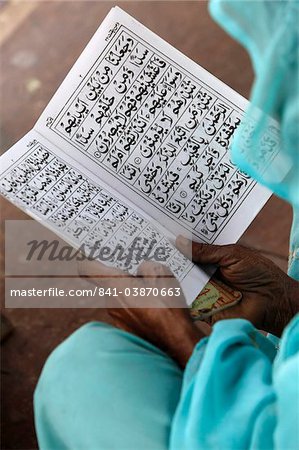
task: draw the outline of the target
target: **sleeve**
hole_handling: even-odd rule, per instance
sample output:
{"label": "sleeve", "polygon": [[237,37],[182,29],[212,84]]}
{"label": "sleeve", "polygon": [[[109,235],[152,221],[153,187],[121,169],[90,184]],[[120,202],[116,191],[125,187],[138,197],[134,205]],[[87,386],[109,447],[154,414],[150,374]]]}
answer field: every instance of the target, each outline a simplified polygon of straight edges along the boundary
{"label": "sleeve", "polygon": [[[216,324],[210,337],[200,342],[195,349],[185,371],[181,396],[172,425],[170,444],[170,450],[199,449],[209,450],[260,449],[295,449],[296,435],[298,427],[294,428],[293,419],[288,419],[292,424],[285,433],[281,416],[287,411],[287,415],[293,417],[298,406],[298,380],[292,371],[293,378],[288,381],[286,361],[278,361],[274,371],[273,366],[277,351],[276,347],[247,321],[239,319],[221,321]],[[293,404],[290,396],[294,395],[297,390],[297,397],[293,397]],[[286,371],[282,380],[284,370]]]}

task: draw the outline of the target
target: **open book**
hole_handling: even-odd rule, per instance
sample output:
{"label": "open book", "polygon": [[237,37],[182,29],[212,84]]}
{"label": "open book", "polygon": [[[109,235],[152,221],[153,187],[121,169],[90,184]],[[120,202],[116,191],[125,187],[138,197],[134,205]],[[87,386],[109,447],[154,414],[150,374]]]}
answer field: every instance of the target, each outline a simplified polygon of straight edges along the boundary
{"label": "open book", "polygon": [[126,251],[134,242],[134,251],[129,262],[123,257],[118,259],[115,251],[105,257],[105,262],[134,273],[142,258],[138,245],[145,249],[149,244],[149,254],[159,247],[164,249],[163,262],[168,265],[180,282],[189,304],[193,301],[210,277],[181,254],[174,246],[174,239],[180,233],[202,242],[223,244],[236,242],[270,196],[270,192],[236,169],[232,162],[228,151],[235,131],[240,123],[248,101],[157,36],[116,6],[110,12],[81,55],[31,131],[1,157],[0,191],[2,195],[75,247],[83,249],[87,253],[108,244],[112,250],[120,243]]}

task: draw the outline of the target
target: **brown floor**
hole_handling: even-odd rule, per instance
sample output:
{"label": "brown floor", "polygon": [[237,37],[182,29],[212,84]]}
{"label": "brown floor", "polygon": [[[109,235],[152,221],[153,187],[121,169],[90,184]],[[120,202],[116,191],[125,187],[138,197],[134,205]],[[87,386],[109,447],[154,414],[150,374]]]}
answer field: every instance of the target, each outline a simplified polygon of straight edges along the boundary
{"label": "brown floor", "polygon": [[[0,82],[1,108],[0,113],[1,147],[3,152],[30,129],[78,56],[113,4],[109,2],[61,2],[51,1],[43,3],[36,2],[2,3],[0,10],[1,77]],[[90,320],[105,319],[105,311],[85,310],[41,310],[6,309],[5,314],[14,325],[14,332],[4,343],[2,349],[2,449],[32,449],[37,447],[33,424],[32,405],[32,394],[40,371],[47,356],[55,346],[80,325]],[[244,50],[228,37],[209,17],[205,2],[156,1],[152,2],[121,2],[120,6],[162,37],[242,94],[248,98],[253,77],[249,60]],[[241,239],[242,243],[262,250],[285,270],[287,266],[288,240],[291,221],[291,210],[283,201],[272,197],[263,210]],[[1,244],[4,250],[4,220],[27,218],[26,216],[6,201],[1,201],[2,222]],[[2,273],[4,265],[2,256]]]}

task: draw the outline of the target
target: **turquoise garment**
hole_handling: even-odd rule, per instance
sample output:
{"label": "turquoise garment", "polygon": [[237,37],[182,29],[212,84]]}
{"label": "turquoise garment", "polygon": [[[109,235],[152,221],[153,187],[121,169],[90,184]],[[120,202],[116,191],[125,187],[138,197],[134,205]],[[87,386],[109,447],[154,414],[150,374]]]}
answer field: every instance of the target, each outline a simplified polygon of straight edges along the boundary
{"label": "turquoise garment", "polygon": [[179,399],[183,374],[174,361],[164,353],[146,341],[106,324],[94,322],[83,326],[58,347],[47,360],[36,389],[34,403],[36,429],[39,445],[42,450],[60,450],[64,449],[75,450],[167,450],[172,419]]}
{"label": "turquoise garment", "polygon": [[[102,323],[93,323],[83,326],[58,347],[47,360],[36,389],[34,400],[35,420],[39,445],[42,450],[228,450],[295,450],[299,448],[299,314],[285,330],[278,349],[273,341],[260,334],[249,322],[239,319],[222,321],[216,324],[210,337],[198,343],[183,373],[171,358],[154,346],[137,337]],[[292,204],[295,210],[290,250],[289,275],[299,280],[299,255],[298,122],[298,61],[296,53],[298,46],[298,1],[225,1],[213,0],[210,7],[213,16],[227,31],[247,48],[253,61],[256,79],[252,94],[253,103],[247,113],[248,118],[255,117],[256,126],[244,143],[241,130],[233,144],[233,157],[240,167]],[[280,122],[280,132],[272,137],[278,150],[278,158],[265,168],[264,147],[260,146],[265,128],[269,126],[269,114]]]}
{"label": "turquoise garment", "polygon": [[[237,131],[231,147],[232,159],[238,166],[262,184],[268,187],[277,195],[288,201],[293,207],[294,216],[290,242],[289,275],[299,280],[299,121],[299,11],[299,0],[259,0],[255,1],[245,0],[211,0],[209,4],[210,13],[213,17],[230,35],[244,46],[250,55],[255,74],[255,78],[250,99],[250,105],[247,111],[245,123]],[[270,132],[269,136],[270,118],[274,118],[279,123],[279,133]],[[270,164],[267,162],[272,153],[277,155]],[[249,126],[252,121],[254,117],[254,126]]]}
{"label": "turquoise garment", "polygon": [[181,397],[173,420],[170,449],[191,450],[247,450],[251,449],[268,450],[272,449],[283,450],[299,449],[299,315],[285,331],[281,341],[281,347],[277,355],[275,346],[248,322],[240,319],[222,321],[216,324],[210,338],[198,344],[186,368]]}
{"label": "turquoise garment", "polygon": [[174,361],[154,346],[139,338],[103,323],[90,323],[79,329],[54,351],[45,365],[36,390],[34,402],[36,427],[39,444],[42,450],[78,449],[87,450],[230,450],[259,449],[296,450],[299,446],[299,393],[298,389],[299,371],[299,315],[285,330],[278,355],[274,345],[248,322],[240,319],[222,321],[215,325],[212,335],[197,345],[184,373],[179,369]]}
{"label": "turquoise garment", "polygon": [[[255,1],[233,0],[235,1],[212,0],[209,5],[212,16],[228,33],[245,47],[250,55],[255,73],[255,79],[250,99],[251,104],[247,111],[246,119],[236,134],[231,149],[234,162],[246,172],[297,208],[299,203],[298,175],[299,171],[299,89],[298,49],[299,45],[299,0]],[[271,117],[277,120],[279,125],[278,133],[271,129]],[[270,164],[268,160],[276,155]]]}

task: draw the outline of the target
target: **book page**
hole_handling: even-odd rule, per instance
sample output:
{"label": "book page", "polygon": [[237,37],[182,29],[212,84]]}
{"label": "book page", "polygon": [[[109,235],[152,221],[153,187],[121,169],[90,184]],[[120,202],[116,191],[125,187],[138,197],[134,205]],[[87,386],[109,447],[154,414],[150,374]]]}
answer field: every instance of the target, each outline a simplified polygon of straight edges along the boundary
{"label": "book page", "polygon": [[134,275],[145,254],[148,260],[157,260],[154,256],[158,249],[163,250],[163,258],[160,262],[168,266],[180,282],[188,304],[191,304],[208,280],[208,275],[197,267],[177,250],[173,244],[175,237],[128,201],[114,191],[112,187],[98,181],[92,173],[73,165],[72,160],[33,130],[1,157],[0,192],[3,196],[54,232],[75,248],[80,250],[86,255],[103,262],[103,257],[99,256],[102,248],[110,249],[110,253],[105,253],[104,264],[119,268]]}
{"label": "book page", "polygon": [[[126,247],[137,235],[156,240],[168,249],[167,263],[181,282],[188,301],[192,302],[209,277],[180,255],[171,243],[178,233],[206,243],[233,243],[239,238],[269,197],[270,192],[258,185],[244,173],[239,172],[230,160],[229,147],[247,104],[246,100],[118,8],[113,8],[79,58],[36,124],[34,130],[1,157],[0,193],[77,248],[84,244],[86,253],[101,234],[113,245],[119,241]],[[270,159],[276,153],[275,136],[272,129],[261,144]],[[119,222],[113,232],[103,228],[110,225],[111,219]],[[138,255],[130,268],[119,266],[134,272],[140,260]],[[135,228],[139,220],[145,226]],[[162,240],[167,237],[171,245]],[[118,265],[116,261],[106,262]]]}
{"label": "book page", "polygon": [[[238,239],[270,196],[270,192],[258,185],[244,173],[239,172],[230,160],[229,147],[247,104],[246,100],[118,8],[113,8],[87,47],[37,123],[37,129],[52,142],[120,192],[175,234],[193,234],[194,239],[209,243],[231,243]],[[277,150],[275,134],[270,130],[261,143],[265,152],[271,159]]]}

